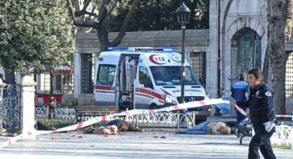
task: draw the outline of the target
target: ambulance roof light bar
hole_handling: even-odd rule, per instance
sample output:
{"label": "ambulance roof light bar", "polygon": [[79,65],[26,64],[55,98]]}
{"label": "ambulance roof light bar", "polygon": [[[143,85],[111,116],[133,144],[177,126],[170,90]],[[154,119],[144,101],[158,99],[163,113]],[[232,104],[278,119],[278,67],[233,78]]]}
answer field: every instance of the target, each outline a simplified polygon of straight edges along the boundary
{"label": "ambulance roof light bar", "polygon": [[110,51],[127,51],[128,49],[128,47],[108,47],[107,50]]}
{"label": "ambulance roof light bar", "polygon": [[146,52],[172,52],[175,50],[172,48],[168,48],[170,47],[160,49],[151,47],[108,47],[107,50],[110,51],[130,51],[139,52],[137,51]]}

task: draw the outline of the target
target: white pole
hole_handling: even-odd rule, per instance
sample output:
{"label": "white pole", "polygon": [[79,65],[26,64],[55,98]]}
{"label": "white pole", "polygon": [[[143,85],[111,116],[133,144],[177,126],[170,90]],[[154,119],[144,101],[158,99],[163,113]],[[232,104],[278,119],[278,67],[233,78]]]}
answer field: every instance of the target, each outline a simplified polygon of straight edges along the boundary
{"label": "white pole", "polygon": [[34,104],[35,88],[36,83],[32,78],[32,77],[26,75],[22,78],[21,83],[17,84],[20,86],[21,94],[21,101],[20,105],[21,109],[21,133],[23,134],[23,138],[26,139],[36,139],[36,136],[33,134],[35,121],[35,108]]}

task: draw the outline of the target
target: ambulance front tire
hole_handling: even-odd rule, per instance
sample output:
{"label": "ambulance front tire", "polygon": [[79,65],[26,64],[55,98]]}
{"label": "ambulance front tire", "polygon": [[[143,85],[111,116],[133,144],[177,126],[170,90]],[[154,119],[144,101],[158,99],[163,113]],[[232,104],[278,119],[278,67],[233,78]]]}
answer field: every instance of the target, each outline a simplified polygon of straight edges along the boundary
{"label": "ambulance front tire", "polygon": [[149,109],[157,109],[158,107],[156,104],[152,103],[149,107]]}

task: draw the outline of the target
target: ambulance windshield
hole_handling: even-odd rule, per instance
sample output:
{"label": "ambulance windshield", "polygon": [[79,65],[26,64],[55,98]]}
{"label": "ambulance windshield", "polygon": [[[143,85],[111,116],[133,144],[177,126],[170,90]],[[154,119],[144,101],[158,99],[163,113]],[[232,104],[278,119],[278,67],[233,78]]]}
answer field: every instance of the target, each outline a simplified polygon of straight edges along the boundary
{"label": "ambulance windshield", "polygon": [[[150,68],[152,72],[154,79],[156,85],[181,85],[181,66],[151,66]],[[197,77],[196,77],[195,73],[190,66],[186,66],[185,69],[185,85],[200,85],[200,82],[199,82]]]}

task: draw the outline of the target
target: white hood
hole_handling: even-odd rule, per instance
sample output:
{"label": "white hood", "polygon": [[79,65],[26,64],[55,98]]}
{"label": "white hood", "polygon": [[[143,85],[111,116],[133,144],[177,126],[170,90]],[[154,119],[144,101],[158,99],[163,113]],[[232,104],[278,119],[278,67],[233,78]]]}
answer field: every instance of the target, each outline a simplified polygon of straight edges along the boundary
{"label": "white hood", "polygon": [[[185,85],[184,88],[185,89],[184,96],[187,97],[191,96],[195,97],[193,96],[202,97],[206,97],[206,93],[204,89],[200,86],[195,86]],[[180,85],[176,85],[174,86],[159,86],[160,89],[166,94],[168,94],[174,97],[181,97],[181,87]]]}

